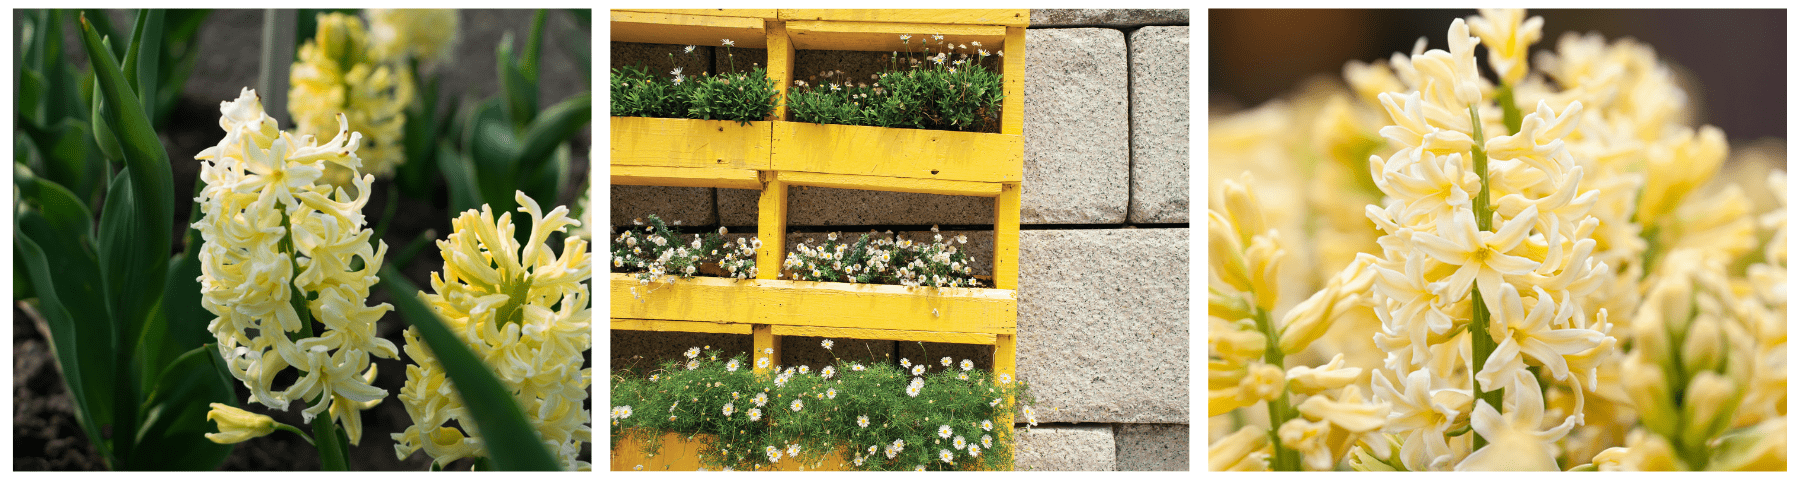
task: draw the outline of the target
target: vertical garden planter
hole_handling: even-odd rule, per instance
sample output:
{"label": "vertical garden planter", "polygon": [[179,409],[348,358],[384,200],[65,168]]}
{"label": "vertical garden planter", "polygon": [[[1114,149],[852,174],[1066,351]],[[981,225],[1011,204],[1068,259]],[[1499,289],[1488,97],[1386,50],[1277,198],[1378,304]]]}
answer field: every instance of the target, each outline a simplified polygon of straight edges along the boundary
{"label": "vertical garden planter", "polygon": [[[745,39],[753,31],[759,41],[737,44],[768,49],[768,75],[783,95],[792,85],[795,50],[902,51],[899,35],[942,35],[950,42],[981,42],[1004,52],[1000,133],[976,133],[790,122],[784,106],[777,106],[770,120],[741,126],[734,122],[630,118],[613,118],[612,184],[760,189],[758,232],[758,279],[746,280],[700,277],[640,284],[635,275],[614,273],[611,282],[611,328],[618,330],[751,334],[756,352],[770,351],[779,365],[781,336],[796,336],[992,345],[994,375],[1009,379],[1014,376],[1017,327],[1018,230],[1023,158],[1022,124],[1026,10],[614,10],[613,41],[710,45],[722,38]],[[936,288],[777,280],[785,254],[788,186],[804,186],[991,197],[996,198],[993,288]],[[689,470],[699,468],[700,435],[662,434],[659,455],[647,457],[630,437],[613,447],[612,469]],[[829,469],[846,466],[842,458],[830,457],[820,466],[797,466],[784,459],[772,469]],[[1011,428],[1010,415],[995,421],[1002,430]]]}

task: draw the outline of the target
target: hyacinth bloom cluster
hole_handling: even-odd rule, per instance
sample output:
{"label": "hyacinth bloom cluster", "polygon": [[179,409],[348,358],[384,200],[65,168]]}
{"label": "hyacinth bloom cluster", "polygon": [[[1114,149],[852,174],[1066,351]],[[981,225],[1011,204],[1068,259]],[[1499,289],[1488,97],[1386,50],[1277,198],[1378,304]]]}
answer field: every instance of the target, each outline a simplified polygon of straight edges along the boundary
{"label": "hyacinth bloom cluster", "polygon": [[[364,133],[361,157],[367,164],[362,172],[383,176],[392,173],[395,167],[405,161],[403,140],[406,106],[413,100],[415,85],[410,70],[384,62],[384,58],[373,55],[369,32],[360,18],[339,13],[319,14],[317,34],[299,49],[298,59],[291,69],[288,109],[302,135],[321,135],[333,128],[335,115],[344,114]],[[350,177],[347,172],[334,169],[327,173],[326,181],[343,186]]]}
{"label": "hyacinth bloom cluster", "polygon": [[[311,137],[281,132],[252,89],[244,89],[238,99],[222,103],[220,124],[226,134],[218,144],[201,152],[200,221],[194,224],[204,242],[200,253],[202,306],[217,317],[209,325],[228,371],[251,391],[251,400],[282,411],[294,400],[311,403],[302,413],[308,421],[327,410],[344,427],[354,445],[361,435],[360,411],[379,403],[388,393],[370,384],[376,372],[369,357],[396,358],[396,345],[376,335],[376,323],[392,306],[365,304],[386,250],[385,242],[372,245],[363,211],[373,176],[354,177],[358,197],[316,182],[330,164],[354,173],[361,167],[357,152],[361,136],[339,115],[337,136],[321,144]],[[273,386],[275,379],[290,367],[300,374],[286,389]],[[323,326],[316,333],[312,321]]]}
{"label": "hyacinth bloom cluster", "polygon": [[[1212,469],[1513,470],[1786,469],[1785,201],[1758,217],[1754,197],[1785,198],[1785,173],[1740,166],[1733,178],[1715,178],[1728,154],[1723,131],[1684,125],[1686,95],[1648,46],[1570,34],[1528,62],[1530,47],[1540,39],[1543,19],[1512,10],[1487,10],[1451,25],[1447,50],[1416,49],[1373,64],[1353,62],[1344,69],[1349,89],[1318,83],[1292,104],[1277,104],[1214,122],[1213,167],[1263,173],[1222,181],[1209,224],[1214,287],[1210,288],[1209,375]],[[1317,153],[1310,179],[1289,181],[1253,164],[1283,165],[1293,149]],[[1343,223],[1345,199],[1363,199],[1363,226]],[[1476,47],[1484,47],[1496,80],[1480,76]],[[1296,287],[1312,294],[1297,301],[1275,297]],[[1279,131],[1290,119],[1313,119],[1302,128]],[[1283,244],[1278,232],[1304,241]]]}
{"label": "hyacinth bloom cluster", "polygon": [[[568,469],[588,469],[590,465],[577,459],[582,445],[591,441],[590,413],[583,406],[591,380],[591,369],[583,369],[583,354],[591,346],[588,282],[592,275],[587,242],[578,236],[566,236],[560,257],[546,244],[551,234],[577,224],[562,205],[545,214],[536,201],[520,192],[514,198],[530,217],[531,229],[523,244],[517,239],[511,213],[501,214],[497,221],[490,207],[464,212],[452,221],[454,232],[438,243],[445,262],[443,271],[432,273],[432,293],[422,295],[429,305],[511,391],[530,422]],[[406,353],[413,361],[399,396],[414,424],[392,435],[400,459],[422,448],[440,467],[462,457],[487,457],[489,451],[443,369],[413,327],[404,332]]]}
{"label": "hyacinth bloom cluster", "polygon": [[379,61],[404,65],[407,59],[417,60],[421,71],[431,71],[452,61],[452,56],[459,42],[459,13],[453,9],[364,9],[363,13],[367,16],[369,29],[370,55]]}

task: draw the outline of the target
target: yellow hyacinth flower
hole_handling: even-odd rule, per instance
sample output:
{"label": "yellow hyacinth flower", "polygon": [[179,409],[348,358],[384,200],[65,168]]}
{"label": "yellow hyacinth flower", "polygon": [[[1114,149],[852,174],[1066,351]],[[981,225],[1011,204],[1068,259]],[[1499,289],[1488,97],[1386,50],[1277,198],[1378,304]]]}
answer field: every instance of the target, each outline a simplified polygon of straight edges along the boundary
{"label": "yellow hyacinth flower", "polygon": [[[428,304],[514,394],[515,399],[551,450],[571,469],[589,469],[589,464],[577,460],[582,445],[591,441],[590,413],[583,406],[591,380],[591,369],[582,368],[584,352],[590,349],[590,311],[587,282],[591,277],[588,244],[581,236],[566,236],[560,258],[545,244],[551,234],[579,224],[562,205],[544,214],[537,202],[520,192],[514,197],[530,217],[532,227],[524,245],[517,241],[510,212],[495,218],[490,206],[464,212],[452,221],[454,231],[438,244],[446,264],[441,273],[432,273],[432,293],[422,295]],[[407,381],[399,396],[414,424],[393,436],[399,458],[423,448],[440,466],[462,457],[486,457],[489,449],[472,429],[461,401],[428,347],[419,341],[415,327],[405,331],[406,353],[416,363],[407,367]],[[450,420],[457,420],[461,429],[444,426]]]}
{"label": "yellow hyacinth flower", "polygon": [[370,55],[379,61],[403,66],[408,57],[418,59],[421,71],[429,71],[451,59],[458,42],[459,21],[457,9],[364,9],[368,21],[370,41]]}
{"label": "yellow hyacinth flower", "polygon": [[[336,116],[341,113],[363,133],[363,146],[360,156],[366,164],[360,172],[383,176],[391,174],[396,166],[405,162],[403,140],[406,108],[414,96],[415,83],[409,70],[382,64],[371,52],[369,34],[360,18],[336,13],[319,15],[316,36],[300,48],[298,61],[291,68],[288,108],[300,135],[323,135],[333,129]],[[348,186],[356,175],[347,170],[332,168],[324,176],[333,185]]]}
{"label": "yellow hyacinth flower", "polygon": [[[302,413],[308,421],[327,409],[345,428],[353,445],[360,439],[358,413],[343,406],[354,402],[358,411],[374,405],[388,394],[372,385],[371,355],[391,359],[399,355],[396,345],[376,335],[375,324],[392,306],[365,304],[386,250],[385,244],[374,248],[362,212],[373,176],[355,178],[360,197],[351,198],[343,189],[315,183],[329,164],[355,173],[360,165],[357,151],[361,138],[340,114],[337,135],[321,145],[312,138],[279,131],[275,120],[267,116],[255,91],[245,88],[237,100],[222,103],[220,124],[226,134],[219,144],[200,152],[202,188],[198,201],[203,215],[195,225],[204,241],[200,254],[202,306],[217,317],[208,326],[230,373],[250,389],[253,401],[282,410],[294,399],[313,403]],[[271,387],[275,376],[290,367],[300,370],[300,377],[281,391]],[[301,308],[323,327],[318,331],[301,317]],[[303,331],[308,337],[289,336]]]}
{"label": "yellow hyacinth flower", "polygon": [[211,410],[206,415],[206,420],[217,422],[220,433],[209,433],[204,436],[218,444],[234,444],[270,434],[281,425],[269,416],[253,413],[221,403],[210,403]]}

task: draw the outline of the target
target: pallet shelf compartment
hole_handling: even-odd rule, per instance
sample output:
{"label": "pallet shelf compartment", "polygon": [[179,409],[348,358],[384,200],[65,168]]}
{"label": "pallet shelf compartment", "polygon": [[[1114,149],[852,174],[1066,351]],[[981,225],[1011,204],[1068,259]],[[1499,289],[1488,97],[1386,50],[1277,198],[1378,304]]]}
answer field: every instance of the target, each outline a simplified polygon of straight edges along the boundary
{"label": "pallet shelf compartment", "polygon": [[[907,336],[921,337],[920,332],[955,334],[983,334],[979,336],[945,336],[958,341],[936,340],[932,342],[974,341],[991,345],[990,336],[1016,334],[1016,292],[1005,289],[961,288],[916,288],[903,286],[757,279],[751,280],[699,277],[641,285],[634,275],[613,273],[611,314],[614,328],[637,330],[702,327],[692,323],[763,325],[791,327],[913,332]],[[643,321],[681,321],[677,324],[651,324]]]}
{"label": "pallet shelf compartment", "polygon": [[722,39],[732,39],[737,48],[766,48],[765,20],[761,18],[613,10],[611,14],[611,41],[623,42],[673,44],[704,46],[719,46]]}
{"label": "pallet shelf compartment", "polygon": [[986,182],[1017,182],[1022,179],[1023,159],[1023,135],[820,124],[779,121],[773,124],[771,147],[771,169],[785,172],[803,172]]}

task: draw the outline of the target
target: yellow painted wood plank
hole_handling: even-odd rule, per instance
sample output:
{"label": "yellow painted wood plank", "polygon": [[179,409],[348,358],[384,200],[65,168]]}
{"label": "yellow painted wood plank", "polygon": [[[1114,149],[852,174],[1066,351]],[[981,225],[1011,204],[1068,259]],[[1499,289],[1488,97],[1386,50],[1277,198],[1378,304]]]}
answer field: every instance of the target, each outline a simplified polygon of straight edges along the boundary
{"label": "yellow painted wood plank", "polygon": [[1002,194],[1002,183],[908,178],[798,172],[783,172],[783,179],[790,185],[800,185],[849,189],[953,195],[992,197]]}
{"label": "yellow painted wood plank", "polygon": [[734,121],[633,117],[611,117],[611,165],[695,167],[766,170],[770,168],[772,121],[758,121],[742,123]]}
{"label": "yellow painted wood plank", "polygon": [[743,280],[708,277],[695,277],[641,285],[633,274],[613,273],[611,279],[611,318],[649,320],[895,330],[1001,334],[1014,334],[1017,330],[1017,302],[1014,290],[966,288],[933,288],[886,285],[777,280]]}
{"label": "yellow painted wood plank", "polygon": [[[644,456],[642,444],[629,435],[612,447],[611,469],[615,471],[634,471],[640,466],[646,471],[695,471],[702,467],[701,456],[715,453],[701,453],[710,435],[698,435],[691,438],[677,433],[664,433],[660,436],[661,448],[656,456]],[[817,466],[804,466],[787,456],[765,470],[774,471],[831,471],[850,470],[849,465],[837,452],[825,456]]]}
{"label": "yellow painted wood plank", "polygon": [[697,277],[640,285],[632,274],[612,273],[610,318],[706,322],[715,323],[741,323],[753,317],[757,300],[744,294],[752,291],[747,285],[752,281],[709,277]]}
{"label": "yellow painted wood plank", "polygon": [[[808,50],[837,50],[887,52],[896,51],[919,51],[924,38],[929,35],[942,35],[946,44],[968,44],[979,41],[984,48],[997,49],[1006,41],[1006,26],[911,23],[859,22],[796,20],[787,22],[786,28],[797,49]],[[911,35],[910,42],[901,40],[900,35]]]}
{"label": "yellow painted wood plank", "polygon": [[794,122],[775,122],[771,147],[771,168],[775,170],[805,172],[987,182],[1016,182],[1022,179],[1023,155],[1023,136],[1019,135],[818,124]]}
{"label": "yellow painted wood plank", "polygon": [[960,9],[948,10],[926,9],[781,9],[777,13],[782,20],[823,20],[869,22],[1001,25],[1024,27],[1029,25],[1029,9]]}
{"label": "yellow painted wood plank", "polygon": [[1005,334],[1016,333],[1016,296],[1012,290],[956,288],[916,288],[901,286],[777,280],[757,280],[755,294],[760,299],[753,318],[755,323],[777,325]]}
{"label": "yellow painted wood plank", "polygon": [[614,9],[613,12],[619,12],[626,11],[630,12],[661,13],[687,15],[737,17],[755,18],[768,20],[778,18],[778,11],[774,9],[639,9],[633,8],[631,9]]}
{"label": "yellow painted wood plank", "polygon": [[752,356],[754,371],[758,373],[768,372],[781,364],[782,344],[780,335],[775,334],[771,326],[764,324],[752,325],[753,346],[754,352]]}
{"label": "yellow painted wood plank", "polygon": [[777,325],[772,327],[774,334],[782,336],[795,336],[837,338],[950,343],[992,345],[996,342],[996,334],[878,329],[814,327],[810,326],[791,326]]}
{"label": "yellow painted wood plank", "polygon": [[781,273],[781,267],[785,259],[786,227],[788,208],[788,186],[779,176],[778,172],[764,172],[758,206],[759,211],[757,238],[762,242],[757,252],[757,279],[777,280]]}
{"label": "yellow painted wood plank", "polygon": [[1017,289],[1019,269],[1019,230],[1022,193],[1022,183],[1004,183],[1004,191],[995,198],[995,226],[994,275],[993,285],[1000,289]]}
{"label": "yellow painted wood plank", "polygon": [[[768,69],[766,74],[775,82],[776,88],[782,99],[786,99],[794,77],[794,68],[795,52],[793,44],[789,39],[784,23],[779,21],[768,21],[766,28]],[[770,120],[785,120],[787,116],[787,102],[781,101],[775,108]]]}
{"label": "yellow painted wood plank", "polygon": [[764,48],[765,42],[763,35],[764,24],[762,18],[754,18],[613,10],[611,14],[611,41],[626,42],[715,46],[721,45],[721,39],[732,39],[738,48]]}
{"label": "yellow painted wood plank", "polygon": [[616,330],[707,333],[736,334],[746,335],[751,334],[751,326],[746,324],[703,322],[634,319],[611,319],[611,329]]}
{"label": "yellow painted wood plank", "polygon": [[632,185],[690,187],[710,187],[744,189],[761,189],[758,171],[745,169],[697,168],[639,166],[611,166],[611,183],[617,185]]}
{"label": "yellow painted wood plank", "polygon": [[1008,27],[1006,33],[1007,39],[1005,43],[1002,70],[1004,97],[1002,101],[1001,134],[1022,134],[1024,93],[1024,80],[1026,76],[1026,68],[1025,27]]}

